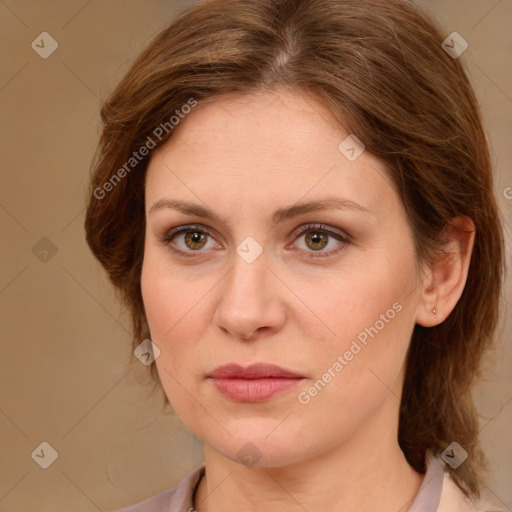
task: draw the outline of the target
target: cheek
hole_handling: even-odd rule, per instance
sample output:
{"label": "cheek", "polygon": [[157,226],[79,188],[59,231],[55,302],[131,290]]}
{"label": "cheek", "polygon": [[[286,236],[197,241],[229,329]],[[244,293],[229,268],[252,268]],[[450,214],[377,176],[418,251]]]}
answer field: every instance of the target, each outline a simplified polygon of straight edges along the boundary
{"label": "cheek", "polygon": [[159,347],[161,354],[156,363],[160,370],[164,368],[177,377],[189,379],[197,371],[201,369],[201,359],[197,354],[199,348],[198,343],[204,334],[205,324],[211,316],[208,299],[204,292],[213,286],[200,279],[193,283],[185,274],[166,268],[149,253],[143,264],[141,278],[141,290],[152,341]]}
{"label": "cheek", "polygon": [[159,347],[161,354],[156,361],[157,366],[165,365],[172,372],[177,357],[181,357],[186,354],[183,349],[185,345],[181,343],[182,351],[173,350],[173,339],[175,346],[181,337],[186,344],[187,337],[182,336],[181,330],[188,325],[185,308],[187,301],[185,295],[186,291],[173,280],[172,282],[154,261],[149,254],[143,264],[141,278],[141,289],[147,321],[149,326],[152,341]]}
{"label": "cheek", "polygon": [[[325,343],[310,352],[309,364],[315,367],[311,378],[297,393],[298,411],[309,418],[323,418],[330,427],[324,427],[348,435],[354,432],[380,410],[385,402],[398,403],[401,384],[399,379],[407,351],[410,334],[405,309],[396,302],[389,301],[384,297],[381,304],[377,301],[364,304],[364,314],[352,315],[348,311],[340,316],[335,328],[338,335],[333,337],[330,343]],[[379,314],[384,314],[388,322],[381,319]]]}
{"label": "cheek", "polygon": [[343,394],[366,396],[367,390],[380,382],[392,386],[399,372],[406,354],[410,336],[408,320],[402,303],[392,298],[381,297],[380,300],[366,301],[358,311],[348,310],[338,315],[338,322],[334,324],[335,335],[330,343],[325,343],[320,346],[316,358],[317,364],[316,376],[324,381],[336,381],[343,389]]}
{"label": "cheek", "polygon": [[141,276],[141,290],[146,314],[152,335],[161,342],[174,334],[176,330],[190,324],[187,313],[192,313],[190,304],[193,299],[192,286],[174,269],[168,267],[159,251],[150,246],[145,253]]}
{"label": "cheek", "polygon": [[154,342],[162,341],[162,336],[164,332],[172,327],[172,323],[174,319],[173,309],[171,305],[176,303],[176,293],[173,289],[166,286],[165,281],[158,273],[150,261],[143,264],[141,279],[141,290],[147,319]]}
{"label": "cheek", "polygon": [[407,277],[391,273],[388,267],[377,272],[367,271],[344,280],[331,287],[331,293],[327,294],[322,297],[313,297],[312,302],[318,310],[319,317],[324,318],[334,338],[340,341],[332,347],[337,351],[349,346],[352,340],[356,339],[363,345],[373,339],[387,338],[394,339],[398,327],[404,316],[404,303]]}
{"label": "cheek", "polygon": [[183,387],[190,388],[188,380],[193,373],[195,358],[193,352],[193,347],[190,343],[192,334],[186,331],[189,326],[193,324],[186,314],[190,307],[186,307],[188,302],[184,296],[184,290],[182,286],[177,286],[174,279],[171,284],[168,279],[149,258],[143,264],[141,279],[141,290],[152,342],[160,348],[160,354],[155,363],[163,389],[172,406],[181,416],[186,417],[193,405],[184,396]]}
{"label": "cheek", "polygon": [[[315,379],[320,379],[316,388],[323,394],[330,395],[334,399],[336,395],[347,404],[352,402],[356,407],[358,401],[364,403],[390,391],[387,387],[393,387],[403,365],[414,324],[411,320],[412,314],[409,307],[411,277],[408,266],[404,263],[400,270],[396,265],[388,265],[384,268],[374,268],[353,277],[330,287],[330,293],[316,296],[315,304],[319,315],[329,327],[329,337],[323,337],[317,346],[312,360]],[[315,393],[315,389],[311,389],[311,394]]]}

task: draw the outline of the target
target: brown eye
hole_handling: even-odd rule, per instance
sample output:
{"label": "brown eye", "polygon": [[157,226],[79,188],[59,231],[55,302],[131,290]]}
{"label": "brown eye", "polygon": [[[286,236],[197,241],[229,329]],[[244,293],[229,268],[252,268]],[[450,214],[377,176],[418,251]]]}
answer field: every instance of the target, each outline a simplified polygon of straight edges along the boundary
{"label": "brown eye", "polygon": [[[351,238],[341,232],[332,230],[321,224],[303,226],[294,233],[298,240],[304,236],[304,240],[303,244],[298,244],[298,248],[302,251],[308,253],[306,257],[326,257],[334,255],[349,246],[352,242]],[[331,245],[331,239],[337,242],[334,247],[324,251],[325,247]]]}
{"label": "brown eye", "polygon": [[[175,228],[166,233],[166,234],[161,240],[162,243],[169,246],[174,251],[187,256],[193,256],[195,253],[206,252],[206,249],[217,247],[218,245],[213,242],[214,240],[208,230],[200,226],[190,225]],[[209,247],[208,244],[210,241],[212,242]]]}
{"label": "brown eye", "polygon": [[191,249],[195,250],[203,248],[206,242],[207,235],[203,233],[195,231],[186,231],[184,238],[185,244]]}
{"label": "brown eye", "polygon": [[328,241],[328,236],[324,233],[319,232],[315,231],[311,231],[306,234],[305,240],[309,247],[314,250],[318,250],[323,249],[327,245]]}

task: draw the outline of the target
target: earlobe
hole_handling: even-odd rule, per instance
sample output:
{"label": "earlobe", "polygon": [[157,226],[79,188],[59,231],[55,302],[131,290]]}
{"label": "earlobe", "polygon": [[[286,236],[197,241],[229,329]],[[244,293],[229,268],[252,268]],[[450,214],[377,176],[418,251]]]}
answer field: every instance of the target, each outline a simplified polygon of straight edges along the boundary
{"label": "earlobe", "polygon": [[455,217],[447,225],[443,233],[443,254],[428,266],[428,273],[422,283],[421,295],[416,316],[416,323],[425,327],[431,327],[442,323],[454,309],[462,294],[467,280],[475,236],[475,227],[473,221],[467,217]]}
{"label": "earlobe", "polygon": [[415,322],[418,324],[425,327],[432,327],[442,322],[448,315],[443,316],[442,312],[439,308],[439,304],[434,293],[423,292],[417,309]]}

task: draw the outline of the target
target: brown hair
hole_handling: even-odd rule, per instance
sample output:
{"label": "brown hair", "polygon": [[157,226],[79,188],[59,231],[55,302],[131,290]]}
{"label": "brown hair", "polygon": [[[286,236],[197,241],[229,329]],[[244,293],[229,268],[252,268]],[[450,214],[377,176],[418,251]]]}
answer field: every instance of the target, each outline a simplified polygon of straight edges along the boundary
{"label": "brown hair", "polygon": [[[140,288],[145,226],[144,193],[145,173],[150,155],[139,156],[150,138],[157,148],[172,136],[171,128],[156,138],[155,128],[192,100],[201,105],[222,95],[280,88],[312,93],[329,108],[342,125],[362,141],[367,150],[385,162],[408,215],[419,261],[430,259],[438,249],[443,230],[454,216],[470,216],[477,231],[466,285],[458,304],[444,322],[429,329],[416,324],[409,351],[399,421],[399,444],[411,466],[424,474],[426,448],[439,453],[456,440],[470,456],[458,469],[447,468],[466,495],[479,497],[484,459],[478,445],[478,421],[469,388],[480,374],[482,354],[492,344],[499,317],[503,273],[505,268],[502,224],[494,195],[491,162],[480,109],[460,59],[450,57],[441,46],[445,37],[435,21],[409,2],[395,0],[214,0],[185,9],[167,29],[159,33],[131,67],[101,110],[103,130],[94,161],[85,222],[87,241],[131,312],[134,347],[150,336]],[[128,169],[126,164],[138,151],[139,157]],[[158,382],[156,366],[151,366],[151,378]]]}

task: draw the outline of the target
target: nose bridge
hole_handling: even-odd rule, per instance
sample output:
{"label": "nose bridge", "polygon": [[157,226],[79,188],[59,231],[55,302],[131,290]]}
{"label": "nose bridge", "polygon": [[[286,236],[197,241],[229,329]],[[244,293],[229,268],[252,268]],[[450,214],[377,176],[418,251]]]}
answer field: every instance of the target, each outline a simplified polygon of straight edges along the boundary
{"label": "nose bridge", "polygon": [[268,263],[268,253],[256,239],[250,236],[246,236],[236,247],[236,254],[233,254],[233,266],[227,281],[230,289],[228,293],[233,292],[237,299],[243,299],[245,294],[249,294],[251,297],[256,298],[263,292],[267,282],[266,274],[270,271],[267,267]]}
{"label": "nose bridge", "polygon": [[268,259],[263,251],[256,255],[250,241],[245,246],[243,242],[237,247],[237,253],[233,257],[233,267],[226,277],[222,290],[222,295],[218,304],[215,319],[217,326],[240,338],[248,338],[262,328],[277,328],[284,317],[280,304],[271,288],[272,273],[268,267]]}
{"label": "nose bridge", "polygon": [[223,297],[223,299],[235,303],[230,305],[235,308],[242,306],[246,309],[250,301],[252,303],[251,308],[265,300],[264,296],[267,291],[267,284],[269,269],[267,268],[268,262],[265,254],[261,254],[253,260],[247,260],[239,254],[237,249],[237,254],[234,256],[232,270],[227,277]]}

